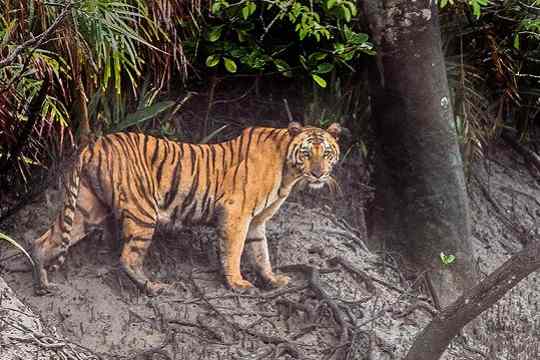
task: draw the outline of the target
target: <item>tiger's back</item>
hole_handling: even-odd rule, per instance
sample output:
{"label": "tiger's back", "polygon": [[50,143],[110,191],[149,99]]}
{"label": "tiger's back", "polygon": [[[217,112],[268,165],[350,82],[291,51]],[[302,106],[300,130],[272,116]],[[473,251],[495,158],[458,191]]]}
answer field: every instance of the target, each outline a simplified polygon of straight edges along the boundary
{"label": "tiger's back", "polygon": [[[44,267],[85,236],[87,227],[107,221],[120,225],[124,243],[120,261],[128,275],[139,285],[151,293],[159,292],[164,285],[150,282],[143,271],[143,262],[158,224],[174,224],[214,223],[218,227],[222,257],[227,283],[232,287],[247,287],[252,285],[242,279],[239,271],[241,254],[246,242],[251,249],[255,264],[266,278],[277,286],[287,281],[284,277],[274,276],[269,263],[264,224],[278,209],[300,176],[289,163],[288,157],[294,155],[291,147],[295,138],[290,129],[248,128],[239,137],[227,142],[209,145],[178,143],[138,133],[120,133],[104,136],[83,150],[66,186],[64,208],[49,231],[35,242],[33,251],[39,270],[36,282],[38,291],[48,287],[47,274]],[[332,148],[338,151],[337,144],[332,144]]]}

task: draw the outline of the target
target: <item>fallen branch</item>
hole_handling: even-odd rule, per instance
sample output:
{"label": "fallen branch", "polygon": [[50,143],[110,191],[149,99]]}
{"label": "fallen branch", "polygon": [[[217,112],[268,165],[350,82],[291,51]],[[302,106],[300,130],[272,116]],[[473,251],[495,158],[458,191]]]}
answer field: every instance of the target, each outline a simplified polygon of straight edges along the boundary
{"label": "fallen branch", "polygon": [[435,360],[440,358],[450,342],[464,326],[494,304],[525,277],[540,268],[540,241],[531,241],[524,249],[514,255],[496,270],[477,285],[465,293],[439,313],[423,331],[417,336],[415,341],[404,360]]}
{"label": "fallen branch", "polygon": [[342,343],[347,341],[347,337],[350,326],[344,321],[344,315],[339,306],[332,297],[330,297],[322,287],[320,279],[320,273],[317,268],[303,264],[294,264],[280,267],[285,271],[300,272],[306,273],[311,290],[315,293],[317,297],[326,303],[332,311],[334,319],[339,327],[339,338]]}

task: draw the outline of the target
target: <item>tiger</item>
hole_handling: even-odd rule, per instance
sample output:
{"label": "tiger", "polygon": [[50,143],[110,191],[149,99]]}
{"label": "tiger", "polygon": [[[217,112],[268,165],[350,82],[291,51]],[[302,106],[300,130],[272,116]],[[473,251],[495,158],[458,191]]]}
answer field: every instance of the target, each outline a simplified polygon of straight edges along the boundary
{"label": "tiger", "polygon": [[325,129],[291,122],[287,128],[250,127],[243,130],[240,136],[224,142],[212,144],[196,144],[171,141],[140,133],[120,132],[102,136],[81,150],[65,182],[63,206],[51,227],[40,237],[33,242],[31,253],[35,263],[34,286],[36,294],[45,294],[57,286],[48,281],[47,267],[64,262],[67,250],[85,237],[88,225],[99,225],[112,220],[123,241],[120,257],[121,266],[131,280],[149,295],[156,295],[171,286],[150,280],[144,273],[143,264],[157,226],[164,224],[180,225],[203,224],[214,225],[217,231],[219,256],[226,285],[232,289],[253,288],[252,283],[244,279],[240,271],[241,259],[244,248],[249,249],[248,258],[259,276],[272,287],[286,286],[290,279],[285,275],[274,273],[270,262],[266,232],[266,223],[278,210],[289,195],[294,185],[300,181],[315,189],[336,183],[331,173],[340,156],[338,140],[343,128],[336,122]]}

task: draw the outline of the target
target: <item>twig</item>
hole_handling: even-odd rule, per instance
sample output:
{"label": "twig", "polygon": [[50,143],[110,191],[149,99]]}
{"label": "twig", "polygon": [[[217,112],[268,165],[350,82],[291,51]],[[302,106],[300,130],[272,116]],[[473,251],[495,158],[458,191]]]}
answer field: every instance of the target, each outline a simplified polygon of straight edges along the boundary
{"label": "twig", "polygon": [[292,116],[292,114],[290,110],[288,102],[286,98],[284,98],[283,101],[287,115],[288,119],[289,122],[293,122],[294,120]]}

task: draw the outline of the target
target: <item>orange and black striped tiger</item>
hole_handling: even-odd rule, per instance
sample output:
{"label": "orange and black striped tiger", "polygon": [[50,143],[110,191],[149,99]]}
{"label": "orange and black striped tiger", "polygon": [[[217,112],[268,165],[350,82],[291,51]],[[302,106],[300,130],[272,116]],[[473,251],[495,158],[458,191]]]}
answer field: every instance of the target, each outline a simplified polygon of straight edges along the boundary
{"label": "orange and black striped tiger", "polygon": [[319,188],[327,184],[334,185],[330,172],[339,157],[338,137],[341,131],[339,124],[334,123],[325,130],[314,127],[303,127],[298,123],[291,123],[288,128],[247,128],[236,139],[216,144],[194,144],[173,142],[138,133],[117,133],[104,136],[82,150],[66,184],[63,209],[51,228],[33,244],[32,252],[37,266],[36,277],[36,293],[46,292],[49,285],[45,268],[55,259],[63,261],[63,254],[86,235],[86,225],[103,223],[112,214],[115,225],[120,226],[124,243],[121,255],[121,264],[131,279],[150,294],[160,293],[165,285],[151,282],[143,272],[143,262],[157,225],[171,223],[177,224],[212,223],[218,228],[220,255],[226,281],[231,288],[247,288],[253,286],[240,274],[240,260],[245,244],[251,253],[250,257],[261,277],[275,286],[282,286],[288,283],[288,277],[274,274],[269,260],[265,224],[277,211],[298,181],[306,181],[312,188]]}

